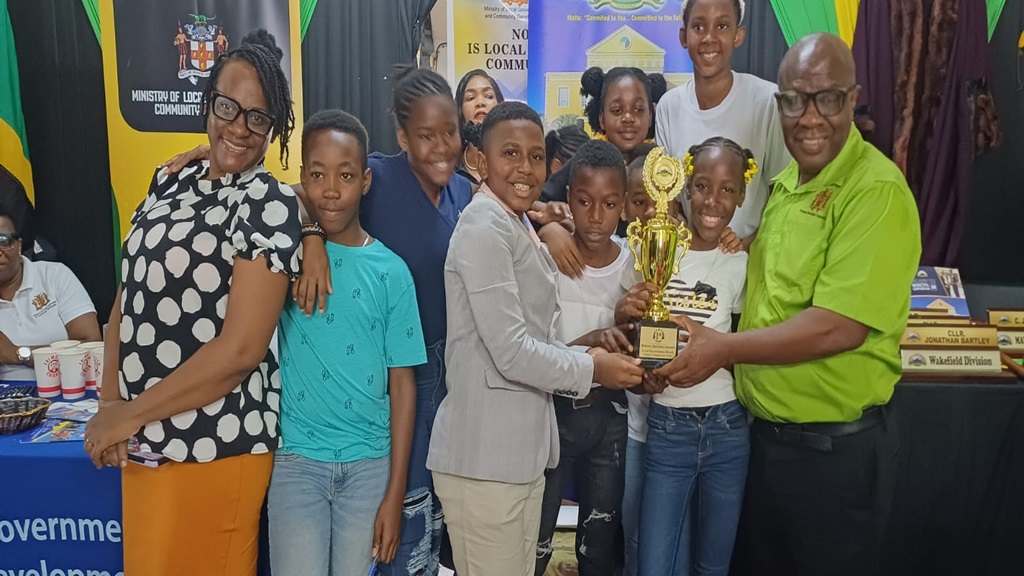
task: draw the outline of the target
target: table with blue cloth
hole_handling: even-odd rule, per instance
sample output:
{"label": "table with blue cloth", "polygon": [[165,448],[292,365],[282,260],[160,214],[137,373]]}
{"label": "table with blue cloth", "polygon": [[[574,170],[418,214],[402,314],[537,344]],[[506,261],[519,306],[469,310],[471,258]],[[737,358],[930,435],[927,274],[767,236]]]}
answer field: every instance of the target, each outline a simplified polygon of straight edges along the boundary
{"label": "table with blue cloth", "polygon": [[123,574],[120,472],[114,469],[97,470],[83,450],[83,442],[22,443],[34,430],[0,436],[0,576],[113,576]]}
{"label": "table with blue cloth", "polygon": [[[0,436],[0,576],[123,576],[122,521],[120,470],[112,468],[97,470],[85,452],[82,442],[22,443],[37,429],[32,429],[17,434]],[[266,522],[266,509],[264,505],[261,523],[257,576],[270,575]],[[96,398],[91,391],[86,397]]]}

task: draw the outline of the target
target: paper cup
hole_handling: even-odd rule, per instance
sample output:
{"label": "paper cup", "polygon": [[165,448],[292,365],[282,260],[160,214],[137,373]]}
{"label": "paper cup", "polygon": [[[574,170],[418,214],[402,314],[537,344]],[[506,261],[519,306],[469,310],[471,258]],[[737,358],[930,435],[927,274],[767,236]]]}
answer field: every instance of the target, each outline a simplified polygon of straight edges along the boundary
{"label": "paper cup", "polygon": [[58,349],[50,347],[42,347],[32,351],[38,395],[42,398],[52,398],[61,395],[61,376]]}
{"label": "paper cup", "polygon": [[95,380],[95,388],[97,392],[102,390],[103,365],[104,351],[102,347],[89,350],[92,360],[93,376]]}
{"label": "paper cup", "polygon": [[88,359],[88,351],[77,347],[58,349],[57,354],[59,358],[61,370],[61,389],[64,399],[72,400],[84,397],[86,388],[86,380],[92,369]]}
{"label": "paper cup", "polygon": [[50,347],[58,349],[72,348],[77,346],[82,343],[77,340],[61,340],[63,341],[58,341],[51,344]]}
{"label": "paper cup", "polygon": [[88,365],[86,380],[86,391],[94,391],[98,390],[98,370],[97,363],[102,361],[103,347],[103,342],[89,342],[79,345],[79,348],[87,351],[86,361]]}

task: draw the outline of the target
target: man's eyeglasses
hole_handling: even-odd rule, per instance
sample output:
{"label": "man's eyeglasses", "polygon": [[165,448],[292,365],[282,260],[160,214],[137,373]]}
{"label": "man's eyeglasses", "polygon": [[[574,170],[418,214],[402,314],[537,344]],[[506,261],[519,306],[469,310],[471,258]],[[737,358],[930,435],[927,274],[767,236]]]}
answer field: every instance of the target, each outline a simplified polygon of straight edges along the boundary
{"label": "man's eyeglasses", "polygon": [[19,240],[21,240],[21,236],[16,233],[0,233],[0,249],[6,250],[11,248],[16,245]]}
{"label": "man's eyeglasses", "polygon": [[787,118],[799,118],[804,115],[810,102],[813,100],[820,116],[829,117],[839,114],[845,106],[847,96],[856,86],[851,86],[846,88],[829,89],[811,93],[790,90],[774,93],[781,113]]}
{"label": "man's eyeglasses", "polygon": [[234,122],[240,114],[245,114],[246,125],[251,132],[260,135],[268,135],[274,124],[274,119],[264,112],[254,109],[244,109],[236,100],[218,92],[213,92],[210,103],[213,114],[219,118],[229,123]]}

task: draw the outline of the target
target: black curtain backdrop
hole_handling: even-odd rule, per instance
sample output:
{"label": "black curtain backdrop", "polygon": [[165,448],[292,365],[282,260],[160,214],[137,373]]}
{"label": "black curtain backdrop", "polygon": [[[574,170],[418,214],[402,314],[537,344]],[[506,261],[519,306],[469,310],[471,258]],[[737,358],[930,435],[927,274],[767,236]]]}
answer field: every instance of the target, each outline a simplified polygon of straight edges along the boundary
{"label": "black curtain backdrop", "polygon": [[732,62],[734,70],[752,74],[776,84],[779,65],[788,47],[773,8],[768,0],[747,1],[744,22],[746,30],[746,38],[744,44],[734,52]]}
{"label": "black curtain backdrop", "polygon": [[101,51],[81,1],[68,0],[9,0],[8,7],[14,33],[20,77],[21,95],[36,192],[36,233],[54,244],[59,260],[71,268],[93,299],[101,325],[106,322],[114,298],[115,280],[113,224]]}
{"label": "black curtain backdrop", "polygon": [[1024,58],[1017,46],[1019,37],[1024,27],[1024,2],[1011,1],[1006,3],[989,46],[990,64],[993,71],[991,85],[1003,135],[1003,145],[980,156],[974,164],[964,242],[963,277],[972,282],[1024,285],[1024,243],[1020,235],[1022,217],[1024,213],[1024,104]]}
{"label": "black curtain backdrop", "polygon": [[391,69],[395,63],[413,63],[420,45],[422,26],[436,0],[348,0],[318,2],[303,42],[303,73],[304,109],[307,115],[328,108],[341,108],[360,118],[368,131],[371,149],[393,154],[399,150],[393,121],[389,113],[391,97]]}

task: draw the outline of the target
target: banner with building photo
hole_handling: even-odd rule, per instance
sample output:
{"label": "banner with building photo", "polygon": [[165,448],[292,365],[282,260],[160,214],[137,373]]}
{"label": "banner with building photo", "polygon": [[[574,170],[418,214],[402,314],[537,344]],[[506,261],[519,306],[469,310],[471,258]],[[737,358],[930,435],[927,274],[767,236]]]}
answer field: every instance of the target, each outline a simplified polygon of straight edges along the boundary
{"label": "banner with building photo", "polygon": [[[119,225],[118,238],[127,233],[132,212],[144,198],[157,165],[177,154],[208,142],[201,107],[201,95],[217,56],[234,48],[248,32],[262,27],[272,34],[284,54],[282,66],[291,86],[291,96],[295,106],[296,134],[301,131],[302,110],[300,25],[299,3],[286,0],[263,0],[256,2],[241,0],[101,0],[100,11],[111,179],[116,205],[115,227]],[[268,149],[265,166],[280,180],[291,183],[298,180],[299,151],[293,139],[288,171],[281,166],[276,140]]]}
{"label": "banner with building photo", "polygon": [[678,41],[681,23],[681,0],[531,0],[529,19],[529,43],[528,104],[542,114],[549,125],[559,126],[583,116],[585,102],[580,93],[580,77],[588,67],[598,66],[607,71],[616,66],[638,67],[648,73],[663,73],[670,88],[680,85],[692,76],[692,63]]}
{"label": "banner with building photo", "polygon": [[525,101],[527,97],[527,60],[529,0],[448,0],[448,65],[449,79],[454,89],[464,74],[475,69],[483,69],[497,81],[505,99]]}

